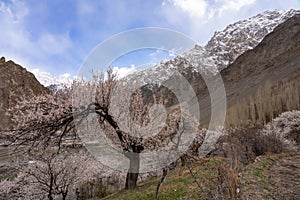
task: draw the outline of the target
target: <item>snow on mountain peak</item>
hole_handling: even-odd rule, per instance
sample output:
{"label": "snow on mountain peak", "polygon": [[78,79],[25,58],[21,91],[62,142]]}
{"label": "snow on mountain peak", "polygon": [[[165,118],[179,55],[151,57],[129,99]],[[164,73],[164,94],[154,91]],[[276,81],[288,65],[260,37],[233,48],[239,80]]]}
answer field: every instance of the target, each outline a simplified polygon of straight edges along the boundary
{"label": "snow on mountain peak", "polygon": [[43,85],[47,87],[53,85],[69,85],[72,83],[73,79],[70,74],[66,73],[63,74],[57,77],[53,76],[48,72],[42,71],[39,69],[34,69],[30,71],[35,75],[35,76],[39,82]]}
{"label": "snow on mountain peak", "polygon": [[253,48],[268,34],[273,31],[275,27],[282,23],[296,14],[300,14],[300,11],[294,10],[292,9],[287,11],[279,10],[270,11],[266,11],[262,13],[248,19],[242,20],[232,24],[228,25],[223,31],[215,32],[214,36],[210,40],[205,47],[210,54],[215,63],[220,70],[226,68],[230,64],[240,55],[246,51]]}
{"label": "snow on mountain peak", "polygon": [[155,84],[159,85],[170,78],[173,75],[181,68],[182,69],[189,68],[193,71],[204,73],[210,72],[211,73],[217,73],[217,68],[213,66],[215,66],[213,61],[209,55],[204,48],[196,44],[194,48],[178,56],[171,60],[164,60],[146,69],[138,70],[131,74],[123,78],[123,81],[127,82],[131,82],[142,85],[151,84]]}

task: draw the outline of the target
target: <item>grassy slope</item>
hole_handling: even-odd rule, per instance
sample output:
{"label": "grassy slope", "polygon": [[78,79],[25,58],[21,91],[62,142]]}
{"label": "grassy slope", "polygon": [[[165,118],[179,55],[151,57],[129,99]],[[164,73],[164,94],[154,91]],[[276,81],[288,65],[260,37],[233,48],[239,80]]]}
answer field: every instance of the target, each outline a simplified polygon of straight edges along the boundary
{"label": "grassy slope", "polygon": [[[287,153],[276,155],[263,156],[259,161],[248,166],[242,171],[242,176],[240,180],[239,191],[240,189],[239,199],[300,199],[300,152],[293,153]],[[188,168],[183,169],[180,173],[180,169],[169,172],[169,173],[165,181],[161,186],[159,194],[159,199],[162,200],[185,199],[208,199],[216,189],[216,179],[218,172],[218,166],[223,165],[225,161],[221,158],[211,158],[203,160],[195,165],[192,169],[200,170],[196,175],[198,182],[201,184],[202,190],[199,189],[195,181],[190,174]],[[153,178],[152,180],[140,184],[137,188],[129,190],[122,190],[103,199],[107,200],[149,200],[153,199],[155,189],[159,178]]]}
{"label": "grassy slope", "polygon": [[[199,190],[197,185],[193,178],[190,174],[187,167],[182,170],[179,169],[169,172],[165,180],[161,186],[159,192],[159,200],[194,199],[199,199]],[[115,200],[119,199],[126,200],[152,200],[154,197],[154,192],[157,184],[160,178],[155,178],[147,182],[140,184],[137,188],[129,190],[122,190],[103,199],[108,200]],[[201,166],[201,170],[196,174],[198,181],[202,183],[203,188],[209,190],[209,188],[213,187],[213,182],[210,180],[214,180],[216,172],[217,166],[221,165],[223,162],[221,158],[212,158],[210,159],[205,159],[199,162],[197,166]],[[200,168],[195,166],[191,169],[195,172]]]}

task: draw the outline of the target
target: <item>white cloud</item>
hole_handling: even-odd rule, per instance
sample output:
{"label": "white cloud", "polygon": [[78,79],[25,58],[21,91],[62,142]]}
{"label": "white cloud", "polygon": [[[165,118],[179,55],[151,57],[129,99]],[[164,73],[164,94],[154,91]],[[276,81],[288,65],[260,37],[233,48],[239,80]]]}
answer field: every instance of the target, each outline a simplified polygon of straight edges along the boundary
{"label": "white cloud", "polygon": [[29,10],[28,9],[22,1],[17,0],[13,0],[10,2],[5,3],[1,1],[0,4],[0,13],[5,13],[6,15],[6,19],[10,18],[11,19],[16,23],[20,21],[27,15]]}
{"label": "white cloud", "polygon": [[214,2],[219,3],[220,3],[220,7],[216,9],[217,13],[220,15],[225,11],[239,11],[242,7],[251,5],[251,4],[255,3],[256,0],[217,0]]}
{"label": "white cloud", "polygon": [[84,0],[78,0],[77,3],[77,12],[79,16],[84,17],[87,15],[89,15],[95,12],[95,7],[93,7],[93,5],[91,3]]}
{"label": "white cloud", "polygon": [[[215,14],[221,14],[225,11],[239,11],[242,7],[247,6],[254,4],[257,0],[216,0],[212,1],[198,0],[170,0],[168,1],[173,7],[178,8],[185,13],[191,18],[210,18]],[[166,2],[163,2],[162,6],[166,5]]]}
{"label": "white cloud", "polygon": [[149,54],[149,55],[152,59],[156,59],[158,55],[162,53],[164,51],[162,50],[163,48],[160,49],[158,49],[152,53]]}
{"label": "white cloud", "polygon": [[185,34],[189,35],[193,39],[203,45],[205,44],[215,31],[222,29],[227,25],[244,17],[243,9],[249,8],[256,3],[256,0],[192,0],[170,0],[164,1],[164,5],[161,6],[162,12],[168,23],[172,24],[181,31],[183,30]]}
{"label": "white cloud", "polygon": [[185,12],[192,17],[201,17],[205,15],[206,14],[207,4],[204,0],[173,0],[173,5],[181,9]]}
{"label": "white cloud", "polygon": [[72,44],[72,42],[68,34],[60,35],[55,35],[48,33],[42,35],[40,35],[42,36],[38,39],[37,44],[41,49],[43,52],[49,55],[62,54],[67,51],[68,48],[71,48]]}
{"label": "white cloud", "polygon": [[30,13],[30,7],[25,4],[25,2],[16,0],[6,2],[0,1],[0,25],[1,29],[0,46],[0,55],[12,60],[25,67],[31,69],[40,67],[49,69],[54,67],[50,56],[62,56],[65,58],[69,58],[69,50],[73,45],[68,33],[60,34],[54,34],[47,31],[46,29],[41,33],[33,35],[31,31],[36,31],[31,27],[27,27],[27,18]]}
{"label": "white cloud", "polygon": [[176,49],[172,49],[168,51],[170,57],[175,57],[179,55],[181,53],[179,53],[181,49],[182,48],[178,48]]}

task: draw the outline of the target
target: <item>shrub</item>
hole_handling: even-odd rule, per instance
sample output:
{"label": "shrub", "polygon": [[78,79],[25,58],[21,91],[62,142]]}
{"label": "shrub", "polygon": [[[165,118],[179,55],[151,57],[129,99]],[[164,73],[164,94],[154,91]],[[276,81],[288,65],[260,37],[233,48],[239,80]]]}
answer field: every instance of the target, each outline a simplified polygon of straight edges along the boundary
{"label": "shrub", "polygon": [[293,128],[292,130],[287,133],[286,138],[291,140],[295,142],[299,147],[300,145],[300,129]]}
{"label": "shrub", "polygon": [[198,189],[198,199],[237,199],[237,191],[239,180],[238,170],[227,164],[224,159],[216,158],[205,159],[200,162],[198,166],[191,168],[190,166],[189,169],[190,173],[195,182]]}
{"label": "shrub", "polygon": [[101,179],[95,179],[93,180],[88,182],[80,186],[80,188],[76,190],[77,195],[76,193],[78,199],[82,200],[96,197],[101,198],[102,198],[110,194],[110,192],[108,189],[107,185],[105,185]]}
{"label": "shrub", "polygon": [[234,166],[238,166],[240,164],[244,164],[242,165],[248,164],[254,161],[256,157],[264,154],[268,152],[273,153],[279,153],[283,152],[287,150],[287,146],[283,138],[280,134],[275,131],[266,131],[260,126],[247,126],[249,127],[228,130],[224,136],[220,138],[219,143],[219,151],[221,151],[225,157],[228,157]]}
{"label": "shrub", "polygon": [[[279,117],[276,118],[268,125],[266,127],[267,130],[271,130],[281,134],[282,135],[288,140],[299,146],[300,144],[300,111],[294,110],[295,111],[290,111],[282,113]],[[293,148],[293,146],[290,147]]]}

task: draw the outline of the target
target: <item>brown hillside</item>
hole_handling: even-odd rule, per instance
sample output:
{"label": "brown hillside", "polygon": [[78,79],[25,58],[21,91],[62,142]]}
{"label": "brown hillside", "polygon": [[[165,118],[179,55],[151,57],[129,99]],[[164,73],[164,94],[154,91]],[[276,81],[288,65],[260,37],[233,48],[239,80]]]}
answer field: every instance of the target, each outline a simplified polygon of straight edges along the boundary
{"label": "brown hillside", "polygon": [[26,69],[19,65],[14,63],[13,61],[8,61],[6,62],[4,56],[0,60],[0,120],[0,130],[6,129],[12,126],[10,117],[7,114],[7,109],[15,105],[18,99],[23,96],[26,96],[32,93],[35,95],[49,93],[49,90],[40,84],[37,80],[32,73],[28,72]]}
{"label": "brown hillside", "polygon": [[[224,82],[227,95],[227,99],[228,109],[226,121],[227,125],[243,125],[252,121],[256,123],[263,123],[282,112],[294,109],[300,109],[299,94],[300,96],[300,15],[296,15],[274,29],[276,30],[266,36],[258,46],[251,50],[247,51],[236,59],[236,61],[225,69],[220,72]],[[205,98],[200,97],[200,101],[205,102]]]}

